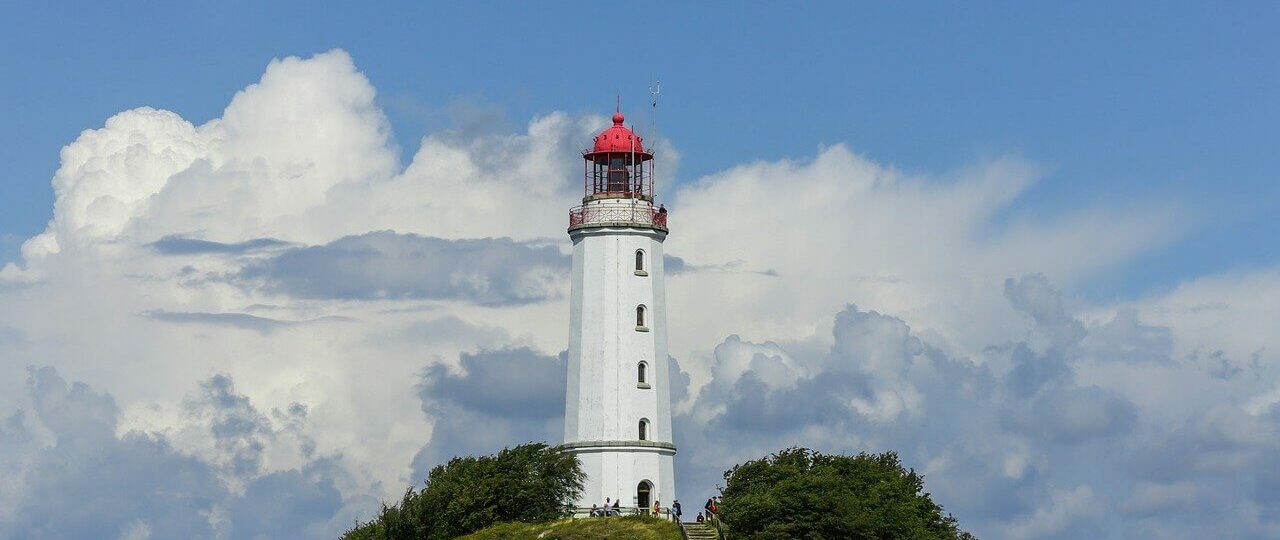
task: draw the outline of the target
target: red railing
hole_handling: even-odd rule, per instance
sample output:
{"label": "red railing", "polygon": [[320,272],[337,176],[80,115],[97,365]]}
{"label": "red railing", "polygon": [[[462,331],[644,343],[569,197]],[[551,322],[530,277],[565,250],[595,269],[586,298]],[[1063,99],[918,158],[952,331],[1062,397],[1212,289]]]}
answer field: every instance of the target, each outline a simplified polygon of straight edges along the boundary
{"label": "red railing", "polygon": [[592,204],[572,208],[569,213],[569,228],[585,225],[600,223],[638,224],[644,226],[650,226],[663,230],[667,230],[667,213],[661,209],[656,209],[645,204]]}

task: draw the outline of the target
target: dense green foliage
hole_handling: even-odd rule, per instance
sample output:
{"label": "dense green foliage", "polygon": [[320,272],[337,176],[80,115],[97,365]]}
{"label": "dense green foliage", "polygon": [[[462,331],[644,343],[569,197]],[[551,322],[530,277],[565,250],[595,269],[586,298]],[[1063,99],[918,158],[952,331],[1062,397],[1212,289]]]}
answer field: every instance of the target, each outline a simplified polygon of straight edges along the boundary
{"label": "dense green foliage", "polygon": [[503,523],[465,536],[461,540],[594,540],[600,539],[621,540],[681,540],[680,529],[675,523],[645,516],[626,516],[628,517],[591,518],[535,524],[525,523]]}
{"label": "dense green foliage", "polygon": [[972,535],[960,530],[955,519],[943,511],[923,490],[923,477],[912,470],[905,470],[896,453],[870,454],[863,453],[856,456],[826,455],[800,448],[792,448],[762,459],[741,464],[726,473],[720,513],[735,539],[846,539],[863,540],[914,539],[973,539]]}
{"label": "dense green foliage", "polygon": [[342,537],[351,540],[452,539],[503,522],[544,522],[560,519],[568,514],[569,506],[581,491],[585,476],[576,457],[558,448],[539,443],[531,443],[500,451],[496,456],[458,457],[432,469],[421,491],[408,490],[399,505],[383,507],[378,517],[369,523],[359,524]]}

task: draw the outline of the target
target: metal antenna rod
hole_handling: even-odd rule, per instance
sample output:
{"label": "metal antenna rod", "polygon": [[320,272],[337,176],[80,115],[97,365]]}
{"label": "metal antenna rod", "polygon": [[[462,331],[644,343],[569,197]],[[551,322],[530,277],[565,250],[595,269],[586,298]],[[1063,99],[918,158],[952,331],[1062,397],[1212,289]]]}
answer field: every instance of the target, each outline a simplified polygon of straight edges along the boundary
{"label": "metal antenna rod", "polygon": [[[660,93],[660,80],[656,80],[655,85],[650,86],[649,90],[652,97],[651,122],[651,130],[653,134],[653,141],[650,146],[651,148],[650,152],[653,153],[658,142],[658,131],[656,123],[656,114],[658,101],[658,97]],[[656,199],[656,175],[657,167],[656,160],[651,168],[650,177],[651,190]]]}

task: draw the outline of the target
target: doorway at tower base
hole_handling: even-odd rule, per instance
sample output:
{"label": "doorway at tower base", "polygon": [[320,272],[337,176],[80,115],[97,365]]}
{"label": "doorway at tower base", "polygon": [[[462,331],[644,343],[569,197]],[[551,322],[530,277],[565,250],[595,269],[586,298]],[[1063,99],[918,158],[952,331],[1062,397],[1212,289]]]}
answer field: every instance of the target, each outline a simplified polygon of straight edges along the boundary
{"label": "doorway at tower base", "polygon": [[620,507],[631,509],[637,508],[643,489],[647,487],[649,499],[642,509],[647,509],[656,501],[665,507],[676,498],[673,460],[675,449],[671,444],[656,448],[622,448],[595,449],[583,448],[570,450],[579,458],[583,472],[587,475],[581,496],[575,504],[577,508],[590,508],[593,504],[603,506],[607,498],[611,501],[621,500]]}

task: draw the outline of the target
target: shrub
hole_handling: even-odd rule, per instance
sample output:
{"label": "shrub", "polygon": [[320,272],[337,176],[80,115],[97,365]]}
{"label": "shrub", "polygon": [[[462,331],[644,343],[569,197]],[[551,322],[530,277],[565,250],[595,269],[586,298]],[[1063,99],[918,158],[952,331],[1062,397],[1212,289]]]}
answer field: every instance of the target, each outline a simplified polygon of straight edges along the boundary
{"label": "shrub", "polygon": [[738,465],[726,473],[720,514],[736,538],[765,539],[961,539],[972,540],[973,536],[959,529],[957,521],[923,491],[923,477],[912,470],[904,469],[896,453],[845,455],[826,455],[803,448],[791,448],[762,459]]}
{"label": "shrub", "polygon": [[585,476],[576,457],[558,448],[542,443],[531,443],[500,451],[497,455],[476,457],[457,457],[431,470],[421,491],[410,488],[397,506],[384,505],[378,517],[371,522],[359,524],[342,537],[351,540],[450,539],[502,522],[538,522],[555,520],[566,516],[572,503],[581,491]]}

